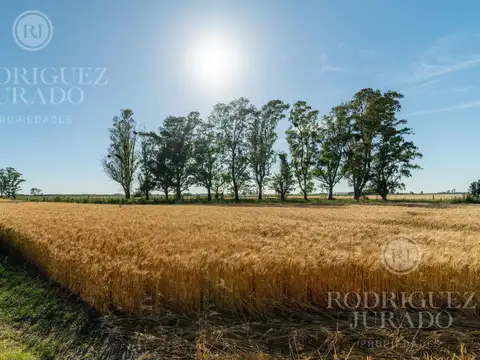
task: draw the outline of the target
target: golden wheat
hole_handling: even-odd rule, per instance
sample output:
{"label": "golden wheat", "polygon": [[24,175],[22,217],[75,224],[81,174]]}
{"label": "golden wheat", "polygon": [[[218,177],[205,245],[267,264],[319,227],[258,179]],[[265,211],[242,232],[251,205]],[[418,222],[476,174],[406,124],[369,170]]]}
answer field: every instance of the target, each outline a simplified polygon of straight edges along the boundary
{"label": "golden wheat", "polygon": [[[443,208],[415,208],[395,206],[318,206],[314,207],[198,206],[128,206],[43,203],[0,203],[1,238],[59,282],[82,296],[85,301],[103,311],[112,304],[126,311],[137,314],[160,312],[167,308],[182,311],[197,311],[211,306],[223,310],[263,314],[280,307],[295,304],[312,304],[325,307],[329,290],[344,293],[351,291],[480,291],[480,208],[473,206],[454,206]],[[409,275],[399,276],[386,271],[380,261],[380,248],[388,241],[397,237],[409,238],[420,246],[424,254],[422,265]]]}

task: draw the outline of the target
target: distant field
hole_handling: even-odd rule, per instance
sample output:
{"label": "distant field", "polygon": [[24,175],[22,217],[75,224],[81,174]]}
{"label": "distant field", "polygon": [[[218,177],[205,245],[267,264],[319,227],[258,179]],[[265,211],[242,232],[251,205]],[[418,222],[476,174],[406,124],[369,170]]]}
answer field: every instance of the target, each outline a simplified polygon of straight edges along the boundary
{"label": "distant field", "polygon": [[[421,201],[420,200],[428,201],[435,200],[442,200],[461,199],[466,195],[462,194],[394,194],[392,195],[388,195],[388,200],[404,200],[408,201],[415,200]],[[354,199],[353,195],[333,195],[337,199],[352,200]],[[381,197],[378,195],[366,195],[366,198],[373,200],[381,200]],[[312,195],[311,198],[321,198],[328,199],[327,195]],[[303,197],[299,195],[294,195],[290,197],[297,198]]]}
{"label": "distant field", "polygon": [[[36,196],[22,195],[17,196],[17,200],[43,201],[66,202],[117,203],[125,199],[123,195],[78,195],[74,194],[70,195],[56,195],[50,194],[48,195],[40,195]],[[396,194],[388,196],[388,200],[397,201],[426,201],[430,202],[435,201],[450,201],[455,199],[459,200],[465,198],[466,194],[459,193],[455,194],[448,194]],[[184,195],[184,201],[189,202],[206,202],[206,195],[202,194]],[[314,201],[327,201],[328,196],[325,194],[314,194],[307,197]],[[354,200],[353,195],[338,194],[334,196],[336,200],[349,201]],[[263,197],[264,201],[279,201],[279,196],[272,194],[265,194]],[[363,200],[381,201],[380,195],[366,195]],[[240,200],[257,201],[257,195],[243,195]],[[303,201],[303,195],[291,195],[287,198],[291,201]],[[162,202],[165,201],[165,197],[161,195],[155,194],[150,197],[151,201],[158,200]],[[227,202],[233,200],[233,196],[225,194],[224,198]],[[170,201],[174,202],[174,198],[170,196]],[[141,198],[134,198],[137,201]]]}

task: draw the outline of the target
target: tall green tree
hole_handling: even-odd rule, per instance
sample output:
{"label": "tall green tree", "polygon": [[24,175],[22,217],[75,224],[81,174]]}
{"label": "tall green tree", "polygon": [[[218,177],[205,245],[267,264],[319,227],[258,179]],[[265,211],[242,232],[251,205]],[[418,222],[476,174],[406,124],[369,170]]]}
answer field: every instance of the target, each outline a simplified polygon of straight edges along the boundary
{"label": "tall green tree", "polygon": [[380,133],[375,144],[375,153],[372,164],[372,178],[370,182],[370,188],[380,195],[383,200],[387,200],[387,195],[396,191],[405,189],[405,185],[402,181],[403,178],[412,176],[411,171],[422,168],[417,164],[411,163],[416,159],[421,158],[422,154],[418,151],[418,147],[411,141],[407,141],[404,137],[413,135],[412,129],[405,126],[408,120],[391,117],[387,117],[382,123],[380,129]]}
{"label": "tall green tree", "polygon": [[174,187],[174,178],[173,169],[170,165],[169,157],[170,149],[168,149],[162,137],[156,137],[154,143],[154,154],[150,169],[154,177],[154,181],[156,185],[155,188],[164,192],[165,197],[168,201],[170,193]]}
{"label": "tall green tree", "polygon": [[126,198],[130,200],[133,180],[137,164],[135,151],[136,141],[136,124],[133,115],[132,109],[122,109],[120,117],[115,116],[113,119],[113,126],[109,129],[110,135],[110,144],[107,152],[107,156],[102,159],[102,165],[105,172],[112,180],[120,184],[124,191]]}
{"label": "tall green tree", "polygon": [[354,199],[360,199],[364,189],[371,177],[370,169],[373,155],[373,141],[378,131],[381,119],[379,105],[382,95],[379,90],[367,89],[362,89],[354,95],[354,99],[349,102],[349,106],[351,125],[351,136],[347,146],[347,155],[345,167],[345,173],[350,185],[353,186],[354,194]]}
{"label": "tall green tree", "polygon": [[354,189],[355,200],[360,198],[367,184],[369,184],[369,188],[378,193],[385,199],[388,193],[403,188],[402,178],[411,176],[411,170],[421,168],[411,162],[415,159],[422,157],[417,148],[411,141],[407,141],[404,137],[412,134],[411,129],[404,127],[406,120],[398,120],[396,116],[401,109],[400,101],[404,95],[394,91],[383,92],[368,88],[360,90],[348,104],[350,131],[350,135],[346,153],[345,172],[347,178]]}
{"label": "tall green tree", "polygon": [[279,172],[273,175],[271,182],[271,187],[274,191],[280,195],[280,198],[283,202],[295,187],[296,182],[290,165],[287,158],[287,154],[284,152],[279,152],[278,156],[280,160],[280,165]]}
{"label": "tall green tree", "polygon": [[5,172],[5,169],[0,169],[0,197],[2,197],[7,194],[7,189],[8,185],[7,184],[7,180]]}
{"label": "tall green tree", "polygon": [[17,194],[21,189],[21,184],[26,181],[22,178],[22,174],[20,173],[15,169],[11,167],[7,167],[4,171],[4,174],[6,186],[6,195],[15,199]]}
{"label": "tall green tree", "polygon": [[235,201],[239,201],[239,192],[247,185],[251,178],[249,168],[248,153],[249,147],[247,134],[248,128],[255,111],[255,107],[245,98],[240,98],[234,100],[227,104],[220,103],[215,106],[210,116],[210,120],[218,131],[220,144],[222,149],[222,156],[228,170]]}
{"label": "tall green tree", "polygon": [[334,108],[328,115],[324,116],[321,134],[320,148],[316,158],[315,178],[319,180],[321,186],[328,190],[328,199],[333,200],[333,187],[343,178],[343,164],[345,160],[346,148],[350,136],[349,127],[349,123],[347,115],[347,109],[343,104]]}
{"label": "tall green tree", "polygon": [[371,169],[375,148],[375,142],[379,136],[382,124],[389,121],[394,117],[400,105],[399,101],[403,96],[397,92],[391,91],[383,93],[379,90],[374,90],[370,88],[366,88],[361,90],[355,94],[353,98],[348,104],[351,136],[347,146],[347,152],[345,166],[345,173],[348,180],[354,191],[354,196],[357,201],[361,197],[365,187],[372,177]]}
{"label": "tall green tree", "polygon": [[154,132],[141,134],[151,138],[157,145],[157,152],[155,161],[152,170],[156,176],[157,183],[164,191],[167,198],[169,188],[173,188],[177,202],[182,199],[182,192],[187,190],[195,182],[193,175],[195,169],[193,165],[194,140],[195,128],[200,122],[199,112],[192,112],[186,117],[180,117],[170,116],[165,119],[159,130],[159,135]]}
{"label": "tall green tree", "polygon": [[308,194],[314,190],[313,175],[313,168],[315,161],[316,145],[319,134],[318,111],[314,110],[304,101],[299,101],[294,104],[289,116],[290,126],[286,133],[286,139],[289,147],[292,160],[291,160],[295,177],[306,201],[308,198]]}
{"label": "tall green tree", "polygon": [[147,201],[149,199],[150,193],[155,189],[156,185],[153,169],[155,152],[154,141],[149,137],[142,136],[140,143],[140,150],[138,154],[138,172],[137,176],[138,184],[138,189],[141,193],[145,195]]}
{"label": "tall green tree", "polygon": [[476,181],[474,181],[469,185],[468,194],[477,198],[478,197],[480,196],[480,180]]}
{"label": "tall green tree", "polygon": [[[213,123],[209,120],[200,122],[195,136],[193,157],[194,161],[194,169],[193,174],[196,184],[206,188],[208,201],[211,201],[212,197],[212,191],[217,179],[221,179],[220,174],[223,170],[222,167],[222,163],[220,160],[221,148],[218,134]],[[218,184],[217,189],[219,189],[222,184]]]}
{"label": "tall green tree", "polygon": [[275,152],[273,148],[277,138],[277,134],[276,129],[279,121],[286,117],[285,113],[288,109],[289,105],[279,100],[272,100],[263,106],[259,111],[255,111],[249,126],[247,133],[247,137],[249,145],[248,160],[252,169],[255,180],[258,190],[258,199],[262,200],[263,189],[270,173],[271,167],[275,161]]}

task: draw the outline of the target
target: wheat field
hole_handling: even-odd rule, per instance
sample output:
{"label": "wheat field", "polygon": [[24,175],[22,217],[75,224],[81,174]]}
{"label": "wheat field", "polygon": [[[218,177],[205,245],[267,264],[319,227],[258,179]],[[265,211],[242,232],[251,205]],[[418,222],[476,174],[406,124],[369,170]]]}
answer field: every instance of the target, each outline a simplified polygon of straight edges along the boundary
{"label": "wheat field", "polygon": [[[325,307],[329,290],[344,293],[351,291],[480,291],[480,208],[473,206],[454,206],[442,208],[425,208],[393,206],[293,206],[289,207],[221,206],[128,206],[44,203],[4,203],[0,203],[0,221],[2,246],[10,246],[36,264],[58,282],[79,294],[89,304],[104,312],[113,306],[134,314],[160,313],[166,309],[184,312],[197,312],[210,307],[225,311],[264,315],[276,309],[285,309],[304,304]],[[379,257],[383,244],[397,237],[412,239],[422,250],[422,262],[417,270],[407,275],[399,276],[386,271]]]}

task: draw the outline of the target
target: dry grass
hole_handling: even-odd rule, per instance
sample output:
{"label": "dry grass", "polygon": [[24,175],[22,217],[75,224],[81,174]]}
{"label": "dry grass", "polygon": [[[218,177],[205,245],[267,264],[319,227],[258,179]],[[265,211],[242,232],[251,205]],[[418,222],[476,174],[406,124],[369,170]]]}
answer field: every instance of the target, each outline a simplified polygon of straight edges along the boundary
{"label": "dry grass", "polygon": [[[123,206],[40,203],[1,203],[0,208],[0,227],[17,230],[15,234],[9,234],[9,242],[59,282],[80,294],[86,302],[101,310],[107,310],[112,304],[134,314],[158,312],[165,308],[194,312],[213,306],[217,309],[265,316],[275,310],[305,304],[326,307],[328,290],[343,293],[351,291],[480,291],[480,207],[462,206],[437,209],[376,206],[309,207],[189,206]],[[405,276],[396,276],[386,271],[379,260],[380,247],[387,241],[398,236],[406,237],[418,243],[425,253],[423,263],[417,271]]]}

